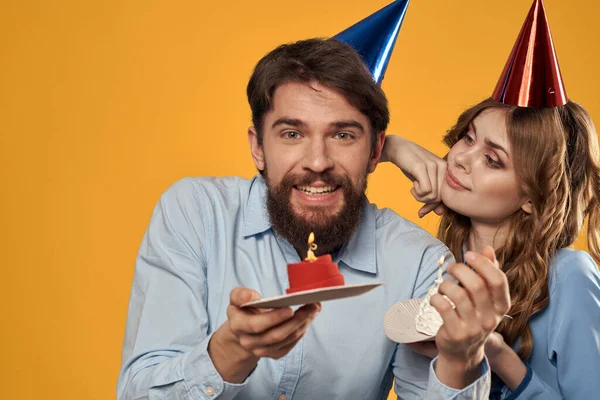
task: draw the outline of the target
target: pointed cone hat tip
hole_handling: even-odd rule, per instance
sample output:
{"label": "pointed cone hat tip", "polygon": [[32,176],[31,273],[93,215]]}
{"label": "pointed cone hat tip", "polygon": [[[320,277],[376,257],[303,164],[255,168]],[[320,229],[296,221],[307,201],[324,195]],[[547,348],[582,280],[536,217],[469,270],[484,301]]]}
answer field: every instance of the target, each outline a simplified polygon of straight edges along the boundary
{"label": "pointed cone hat tip", "polygon": [[549,27],[544,7],[542,0],[534,0],[533,4],[524,23],[492,96],[495,100],[510,105],[524,107],[540,108],[561,106],[568,102]]}
{"label": "pointed cone hat tip", "polygon": [[354,48],[361,56],[376,83],[380,84],[383,79],[401,26],[410,0],[398,0],[388,5],[360,21],[334,36],[334,38],[343,42]]}

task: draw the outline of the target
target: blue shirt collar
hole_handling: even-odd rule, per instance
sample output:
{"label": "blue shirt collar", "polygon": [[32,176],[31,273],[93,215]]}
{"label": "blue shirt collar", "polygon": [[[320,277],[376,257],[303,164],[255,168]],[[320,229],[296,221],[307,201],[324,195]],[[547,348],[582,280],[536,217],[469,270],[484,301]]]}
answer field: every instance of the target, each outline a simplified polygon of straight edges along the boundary
{"label": "blue shirt collar", "polygon": [[[363,210],[362,220],[358,230],[354,232],[348,243],[341,248],[335,261],[341,261],[348,266],[353,269],[374,274],[377,272],[376,223],[376,217],[374,207],[366,200]],[[264,179],[261,175],[256,175],[251,182],[248,199],[245,208],[244,231],[244,237],[253,236],[264,232],[270,229],[271,227],[266,205],[267,188]]]}
{"label": "blue shirt collar", "polygon": [[339,259],[353,269],[375,274],[377,273],[376,222],[376,215],[372,205],[367,201],[365,201],[361,223],[359,227],[353,234],[347,244],[343,246],[339,253]]}
{"label": "blue shirt collar", "polygon": [[266,204],[267,188],[263,177],[258,174],[252,180],[250,186],[248,199],[245,207],[244,232],[244,237],[253,236],[264,232],[270,229],[271,227]]}

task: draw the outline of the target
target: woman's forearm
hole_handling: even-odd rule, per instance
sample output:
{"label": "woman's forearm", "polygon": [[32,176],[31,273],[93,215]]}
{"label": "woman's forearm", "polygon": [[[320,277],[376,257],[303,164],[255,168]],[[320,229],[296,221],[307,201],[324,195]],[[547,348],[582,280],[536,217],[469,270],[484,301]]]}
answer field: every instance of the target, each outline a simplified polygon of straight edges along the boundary
{"label": "woman's forearm", "polygon": [[513,391],[519,386],[525,377],[527,372],[527,368],[526,366],[519,357],[511,348],[507,346],[507,350],[498,355],[493,359],[489,359],[491,370],[495,372],[504,383]]}

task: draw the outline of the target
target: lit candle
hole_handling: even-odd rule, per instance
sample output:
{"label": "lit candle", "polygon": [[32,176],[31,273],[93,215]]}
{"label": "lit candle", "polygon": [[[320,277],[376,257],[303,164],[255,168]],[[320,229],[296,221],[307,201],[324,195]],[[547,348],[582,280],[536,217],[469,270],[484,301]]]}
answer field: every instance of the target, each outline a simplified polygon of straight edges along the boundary
{"label": "lit candle", "polygon": [[315,233],[311,232],[308,239],[308,247],[307,256],[304,261],[315,261],[318,259],[315,256],[314,252],[317,248],[318,247],[316,243],[314,243],[315,237],[314,239],[314,234]]}

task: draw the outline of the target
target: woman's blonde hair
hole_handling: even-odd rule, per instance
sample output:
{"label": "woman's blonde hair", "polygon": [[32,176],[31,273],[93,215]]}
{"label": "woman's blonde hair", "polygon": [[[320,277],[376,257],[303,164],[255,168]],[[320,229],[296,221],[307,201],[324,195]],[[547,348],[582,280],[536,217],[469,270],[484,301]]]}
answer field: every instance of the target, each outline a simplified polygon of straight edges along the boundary
{"label": "woman's blonde hair", "polygon": [[[550,261],[559,249],[571,246],[579,235],[587,218],[588,225],[587,236],[589,251],[596,262],[600,264],[600,154],[597,135],[590,117],[578,103],[570,102],[560,107],[537,109],[508,106],[491,99],[487,99],[462,113],[455,126],[450,129],[444,137],[444,143],[451,147],[464,136],[473,120],[483,111],[490,108],[505,110],[507,133],[513,155],[513,162],[523,195],[531,200],[533,206],[531,215],[520,209],[510,217],[507,241],[496,251],[499,262],[507,276],[511,294],[512,306],[509,314],[513,319],[503,319],[497,330],[511,346],[521,337],[518,354],[524,360],[530,357],[533,346],[533,338],[528,324],[531,317],[545,308],[549,300],[548,278]],[[470,219],[449,209],[441,218],[437,237],[446,243],[458,260],[462,262],[462,247],[468,238],[470,227]]]}

